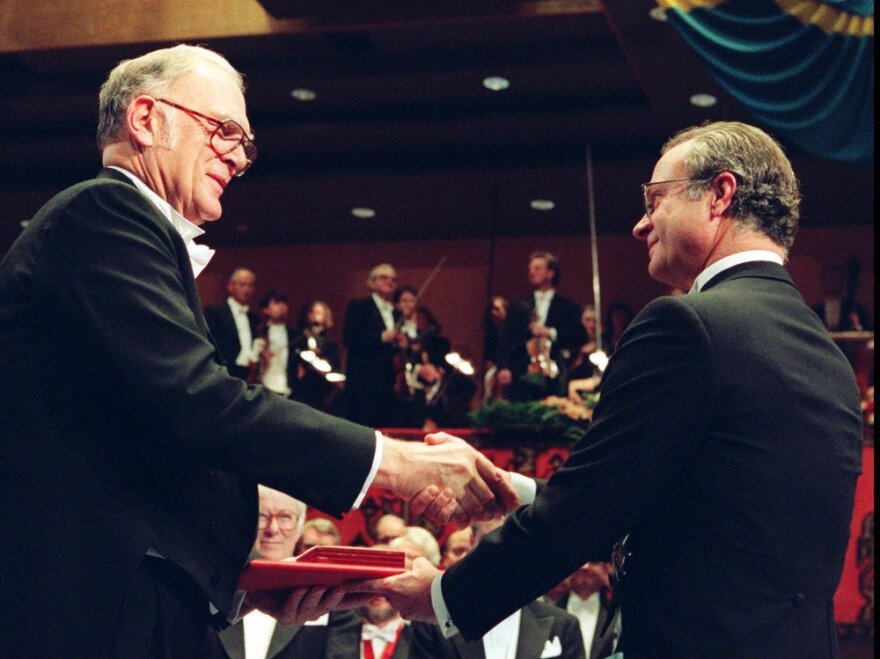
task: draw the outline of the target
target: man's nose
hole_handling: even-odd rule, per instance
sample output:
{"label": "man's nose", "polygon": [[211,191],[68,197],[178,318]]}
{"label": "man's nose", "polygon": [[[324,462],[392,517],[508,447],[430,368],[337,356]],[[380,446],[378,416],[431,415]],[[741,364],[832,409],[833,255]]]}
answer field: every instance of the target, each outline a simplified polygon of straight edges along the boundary
{"label": "man's nose", "polygon": [[646,240],[651,230],[652,226],[651,221],[645,213],[634,226],[632,230],[632,233],[635,238],[641,240]]}

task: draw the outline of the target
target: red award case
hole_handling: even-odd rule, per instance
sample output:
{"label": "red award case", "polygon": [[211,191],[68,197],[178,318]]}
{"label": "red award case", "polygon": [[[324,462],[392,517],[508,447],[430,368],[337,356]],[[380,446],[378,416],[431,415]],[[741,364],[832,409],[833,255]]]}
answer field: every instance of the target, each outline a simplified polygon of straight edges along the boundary
{"label": "red award case", "polygon": [[250,591],[284,590],[296,587],[311,586],[335,586],[351,581],[389,577],[406,571],[405,552],[356,547],[316,546],[292,560],[282,561],[259,559],[252,560],[240,575],[238,589]]}

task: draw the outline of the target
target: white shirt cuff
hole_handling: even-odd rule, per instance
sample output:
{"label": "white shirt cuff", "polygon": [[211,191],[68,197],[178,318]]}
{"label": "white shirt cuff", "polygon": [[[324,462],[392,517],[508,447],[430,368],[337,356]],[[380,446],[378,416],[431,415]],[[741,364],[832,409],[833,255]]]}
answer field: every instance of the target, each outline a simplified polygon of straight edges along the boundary
{"label": "white shirt cuff", "polygon": [[384,439],[382,433],[375,430],[376,443],[374,456],[371,469],[358,496],[352,506],[352,510],[359,508],[368,490],[372,484],[375,478],[382,460],[383,455]]}
{"label": "white shirt cuff", "polygon": [[443,598],[441,585],[442,573],[434,578],[431,585],[431,597],[432,607],[444,638],[450,638],[460,632],[452,620]]}
{"label": "white shirt cuff", "polygon": [[533,479],[516,472],[509,472],[512,487],[520,499],[522,505],[529,505],[533,503],[536,497],[537,489],[536,483]]}

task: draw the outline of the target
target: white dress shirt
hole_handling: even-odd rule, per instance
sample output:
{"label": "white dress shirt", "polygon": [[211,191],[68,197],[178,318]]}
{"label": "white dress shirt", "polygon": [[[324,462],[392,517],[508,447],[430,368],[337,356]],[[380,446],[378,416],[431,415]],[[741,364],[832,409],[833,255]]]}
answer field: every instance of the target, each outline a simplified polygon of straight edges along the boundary
{"label": "white dress shirt", "polygon": [[254,610],[243,617],[244,653],[245,659],[265,659],[277,622],[275,618],[258,610]]}
{"label": "white dress shirt", "polygon": [[[272,356],[261,376],[262,383],[271,390],[286,396],[292,393],[288,381],[289,337],[287,327],[283,324],[269,323],[267,332],[268,344],[268,349]],[[257,353],[253,357],[258,358]]]}
{"label": "white dress shirt", "polygon": [[147,197],[168,220],[181,236],[187,249],[195,278],[203,271],[214,254],[214,250],[204,245],[196,244],[193,239],[204,234],[204,230],[192,223],[175,211],[168,202],[160,197],[133,173],[116,166],[108,167],[120,172],[127,176],[134,184],[139,191]]}
{"label": "white dress shirt", "polygon": [[379,310],[386,328],[387,329],[392,329],[395,325],[393,313],[394,309],[392,303],[382,298],[375,293],[371,293],[371,297]]}
{"label": "white dress shirt", "polygon": [[249,311],[249,307],[238,302],[233,297],[228,297],[227,302],[232,314],[235,323],[240,345],[240,351],[235,361],[236,365],[246,367],[253,361],[256,361],[253,351],[253,339],[248,315]]}
{"label": "white dress shirt", "polygon": [[[555,293],[554,289],[551,288],[544,291],[538,290],[534,291],[535,311],[537,321],[542,325],[546,326],[547,318],[550,306]],[[557,337],[556,329],[551,327],[547,329],[550,331],[549,339],[554,342]]]}
{"label": "white dress shirt", "polygon": [[402,628],[406,623],[399,615],[386,622],[380,626],[368,622],[364,622],[361,627],[361,632],[360,655],[361,659],[365,659],[364,643],[371,643],[374,659],[381,659],[389,643],[396,643]]}
{"label": "white dress shirt", "polygon": [[521,616],[521,610],[517,610],[499,623],[482,637],[482,641],[485,655],[485,659],[515,659],[518,642]]}
{"label": "white dress shirt", "polygon": [[588,657],[592,645],[601,606],[600,594],[597,592],[592,594],[585,600],[573,592],[570,591],[566,607],[566,611],[572,614],[578,619],[583,639],[585,651]]}
{"label": "white dress shirt", "polygon": [[768,250],[750,250],[739,252],[720,259],[705,269],[697,276],[689,293],[695,293],[700,292],[705,285],[718,274],[730,268],[743,263],[750,262],[773,262],[783,266],[783,258],[778,254]]}

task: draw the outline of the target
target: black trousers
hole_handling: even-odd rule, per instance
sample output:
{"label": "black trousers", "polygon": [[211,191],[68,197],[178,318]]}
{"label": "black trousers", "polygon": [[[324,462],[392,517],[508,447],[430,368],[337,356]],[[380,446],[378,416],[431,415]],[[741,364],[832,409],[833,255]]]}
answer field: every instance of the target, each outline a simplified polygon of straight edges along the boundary
{"label": "black trousers", "polygon": [[212,623],[207,597],[186,573],[169,560],[145,555],[144,561],[127,586],[108,656],[121,659],[192,659],[217,656],[217,649],[221,647]]}

